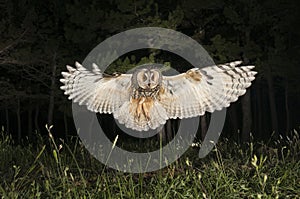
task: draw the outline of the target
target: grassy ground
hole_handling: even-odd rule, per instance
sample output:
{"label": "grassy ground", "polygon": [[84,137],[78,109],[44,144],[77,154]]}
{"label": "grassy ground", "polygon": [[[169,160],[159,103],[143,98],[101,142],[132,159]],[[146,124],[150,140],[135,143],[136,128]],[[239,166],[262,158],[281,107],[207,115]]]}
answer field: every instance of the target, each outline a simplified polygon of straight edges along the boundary
{"label": "grassy ground", "polygon": [[241,146],[225,139],[218,143],[217,147],[204,159],[197,158],[199,148],[191,147],[179,160],[168,167],[156,172],[136,174],[123,173],[106,168],[89,154],[77,139],[67,141],[57,140],[50,136],[46,138],[37,137],[35,144],[15,145],[9,136],[2,132],[0,138],[0,195],[4,198],[300,198],[300,141],[297,131],[293,136],[286,140],[281,139],[273,144],[253,143]]}

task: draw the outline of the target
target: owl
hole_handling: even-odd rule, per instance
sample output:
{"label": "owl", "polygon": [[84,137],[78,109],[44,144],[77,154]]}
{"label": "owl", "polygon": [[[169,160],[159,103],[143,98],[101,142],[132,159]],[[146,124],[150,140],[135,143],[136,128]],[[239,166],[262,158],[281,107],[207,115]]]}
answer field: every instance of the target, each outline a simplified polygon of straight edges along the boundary
{"label": "owl", "polygon": [[150,67],[141,68],[136,70],[131,74],[124,74],[116,73],[109,75],[102,73],[97,65],[93,64],[92,72],[88,70],[79,63],[75,63],[76,68],[67,65],[68,72],[62,72],[63,78],[59,80],[65,85],[60,87],[69,98],[80,105],[86,105],[88,110],[94,112],[112,114],[117,121],[129,128],[139,131],[147,131],[151,129],[156,129],[160,126],[165,124],[168,119],[183,118],[189,118],[204,115],[206,111],[211,112],[227,107],[233,102],[237,100],[239,96],[245,94],[246,90],[254,79],[257,72],[253,71],[254,66],[243,66],[237,67],[243,62],[239,61],[235,61],[229,63],[199,68],[193,68],[183,73],[172,76],[164,76],[158,68]]}

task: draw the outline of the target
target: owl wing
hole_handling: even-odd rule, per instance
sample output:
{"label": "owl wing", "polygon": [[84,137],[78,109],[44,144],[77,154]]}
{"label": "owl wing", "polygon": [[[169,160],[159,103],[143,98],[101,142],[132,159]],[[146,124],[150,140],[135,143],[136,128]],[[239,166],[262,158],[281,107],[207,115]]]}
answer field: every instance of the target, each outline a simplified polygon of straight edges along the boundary
{"label": "owl wing", "polygon": [[72,99],[74,103],[77,102],[81,105],[82,104],[87,105],[87,107],[90,111],[102,113],[113,113],[119,109],[127,100],[128,102],[130,97],[131,81],[131,74],[118,74],[107,77],[104,77],[97,65],[93,63],[93,70],[89,71],[76,61],[76,69],[70,66],[66,66],[69,72],[61,72],[64,78],[59,80],[65,85],[59,87],[66,92],[64,92],[65,95],[69,95],[68,99]]}
{"label": "owl wing", "polygon": [[162,85],[162,89],[159,95],[159,101],[165,109],[169,118],[184,118],[193,117],[205,114],[205,111],[212,112],[216,110],[220,110],[224,107],[228,107],[230,103],[236,101],[240,95],[245,94],[247,88],[251,85],[251,81],[254,81],[256,72],[251,70],[255,66],[249,66],[235,67],[241,63],[241,61],[235,61],[235,62],[207,67],[201,69],[197,68],[191,69],[185,73],[174,76],[163,76]]}

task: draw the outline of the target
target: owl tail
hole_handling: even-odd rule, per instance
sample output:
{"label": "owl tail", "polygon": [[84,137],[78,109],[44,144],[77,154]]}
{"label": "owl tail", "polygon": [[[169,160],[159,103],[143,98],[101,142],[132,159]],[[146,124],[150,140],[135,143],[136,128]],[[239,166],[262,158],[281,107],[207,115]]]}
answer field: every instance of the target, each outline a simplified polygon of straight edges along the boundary
{"label": "owl tail", "polygon": [[114,113],[114,117],[118,120],[119,123],[123,124],[128,128],[130,128],[139,131],[147,131],[150,129],[155,129],[164,124],[165,124],[167,119],[168,119],[167,114],[163,106],[159,103],[155,101],[154,100],[150,106],[149,102],[131,100],[131,101],[126,102],[122,105],[118,111]]}

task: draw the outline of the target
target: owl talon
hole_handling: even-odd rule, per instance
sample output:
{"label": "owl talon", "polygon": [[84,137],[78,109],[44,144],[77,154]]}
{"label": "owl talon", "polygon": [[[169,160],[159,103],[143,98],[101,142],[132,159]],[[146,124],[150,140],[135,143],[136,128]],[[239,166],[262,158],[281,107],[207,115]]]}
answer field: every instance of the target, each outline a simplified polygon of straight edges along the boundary
{"label": "owl talon", "polygon": [[151,126],[151,122],[149,121],[147,121],[147,125],[150,126]]}

